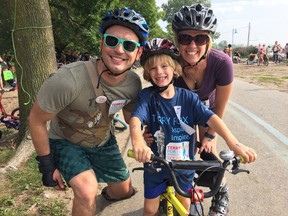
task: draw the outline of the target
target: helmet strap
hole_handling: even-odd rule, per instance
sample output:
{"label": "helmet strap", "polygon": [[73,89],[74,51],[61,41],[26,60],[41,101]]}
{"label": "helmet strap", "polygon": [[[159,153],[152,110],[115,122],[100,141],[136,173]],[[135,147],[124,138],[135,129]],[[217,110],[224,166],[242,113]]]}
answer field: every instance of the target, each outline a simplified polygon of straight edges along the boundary
{"label": "helmet strap", "polygon": [[[202,60],[206,58],[208,51],[208,46],[206,46],[206,48],[205,52],[196,63],[192,65],[186,61],[186,62],[190,67],[194,67],[198,65]],[[184,67],[186,67],[185,65]]]}
{"label": "helmet strap", "polygon": [[154,82],[151,81],[152,84],[159,93],[161,93],[165,91],[167,88],[168,90],[169,85],[172,84],[173,84],[174,80],[174,78],[172,78],[172,79],[168,85],[161,87],[157,86]]}

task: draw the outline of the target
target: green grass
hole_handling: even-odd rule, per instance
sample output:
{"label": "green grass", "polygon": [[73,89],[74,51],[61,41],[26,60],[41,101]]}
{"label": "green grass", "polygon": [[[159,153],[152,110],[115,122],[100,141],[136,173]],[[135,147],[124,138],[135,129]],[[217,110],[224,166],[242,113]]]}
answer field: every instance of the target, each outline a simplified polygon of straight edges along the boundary
{"label": "green grass", "polygon": [[[39,173],[37,164],[35,160],[35,155],[33,155],[26,165],[21,167],[16,171],[11,171],[6,174],[6,179],[5,184],[3,189],[0,188],[0,216],[22,216],[39,215],[44,216],[48,215],[59,216],[63,216],[67,215],[67,210],[64,203],[60,200],[55,201],[44,197],[43,194],[45,187],[42,186],[41,178],[41,174]],[[27,212],[31,207],[35,208],[35,214],[27,213]],[[2,154],[9,158],[11,153],[7,153],[5,149],[5,153],[1,152],[0,159]],[[3,159],[4,162],[7,159]]]}
{"label": "green grass", "polygon": [[260,76],[255,78],[257,78],[259,82],[268,83],[272,83],[278,85],[282,84],[285,81],[281,78],[272,76],[273,75],[264,75]]}
{"label": "green grass", "polygon": [[7,149],[0,150],[0,165],[2,165],[8,162],[14,155],[16,151],[16,150],[11,148],[7,148]]}

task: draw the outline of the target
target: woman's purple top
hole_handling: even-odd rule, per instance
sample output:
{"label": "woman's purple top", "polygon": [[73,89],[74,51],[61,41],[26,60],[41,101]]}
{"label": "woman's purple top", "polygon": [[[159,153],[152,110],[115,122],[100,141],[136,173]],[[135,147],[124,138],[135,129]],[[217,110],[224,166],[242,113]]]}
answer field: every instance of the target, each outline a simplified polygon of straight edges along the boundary
{"label": "woman's purple top", "polygon": [[[230,57],[226,54],[221,51],[215,49],[211,49],[208,55],[208,61],[203,80],[200,89],[192,90],[198,94],[201,101],[205,101],[209,99],[209,108],[213,110],[215,107],[215,95],[216,85],[223,86],[227,85],[233,82],[234,74],[234,69],[232,61]],[[182,76],[180,76],[174,82],[175,86],[184,88],[189,89]]]}

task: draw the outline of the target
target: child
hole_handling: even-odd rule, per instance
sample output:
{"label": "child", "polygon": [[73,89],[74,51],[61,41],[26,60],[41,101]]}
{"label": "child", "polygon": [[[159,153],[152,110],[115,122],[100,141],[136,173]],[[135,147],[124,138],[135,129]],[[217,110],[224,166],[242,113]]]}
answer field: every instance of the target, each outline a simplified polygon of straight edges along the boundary
{"label": "child", "polygon": [[16,86],[16,82],[15,79],[14,74],[11,69],[8,68],[8,65],[5,65],[3,68],[3,75],[5,83],[7,83],[13,88],[8,90],[10,91],[14,91],[15,90],[17,85]]}
{"label": "child", "polygon": [[[130,127],[131,139],[136,160],[140,162],[149,162],[152,153],[159,156],[164,157],[168,160],[194,160],[194,130],[193,128],[195,124],[210,127],[223,137],[229,147],[237,155],[242,155],[246,162],[252,162],[257,158],[254,150],[240,143],[231,133],[219,117],[205,107],[201,102],[196,94],[181,88],[174,87],[173,82],[173,78],[181,75],[181,67],[177,61],[179,52],[172,42],[167,39],[154,38],[145,45],[140,62],[144,69],[144,79],[152,83],[152,86],[144,89],[138,96],[138,101],[135,109],[131,116]],[[166,188],[166,183],[170,175],[164,170],[158,173],[152,173],[144,171],[144,194],[145,198],[144,207],[144,216],[157,214],[159,203],[159,196]],[[187,191],[192,187],[191,183],[194,177],[194,171],[182,170],[178,172],[179,185],[183,191]],[[155,137],[155,141],[148,147],[144,141],[141,130],[141,125],[147,125],[148,129]],[[190,204],[190,199],[179,196],[178,197],[184,206],[188,211]],[[206,146],[201,146],[202,150],[209,152],[211,151],[211,145],[207,144]],[[149,166],[145,163],[144,166]]]}

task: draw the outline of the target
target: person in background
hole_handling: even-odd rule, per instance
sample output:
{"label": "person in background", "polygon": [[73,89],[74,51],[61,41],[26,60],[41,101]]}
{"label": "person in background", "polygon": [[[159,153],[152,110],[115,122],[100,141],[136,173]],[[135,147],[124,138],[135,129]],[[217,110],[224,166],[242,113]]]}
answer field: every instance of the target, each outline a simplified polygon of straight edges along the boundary
{"label": "person in background", "polygon": [[286,62],[288,62],[288,44],[287,42],[284,49],[286,50],[284,50],[285,52],[286,58]]}
{"label": "person in background", "polygon": [[3,68],[7,66],[7,64],[2,58],[1,56],[0,59],[0,91],[4,91],[3,75],[2,71],[3,73]]}
{"label": "person in background", "polygon": [[273,62],[276,64],[280,63],[279,62],[279,51],[280,53],[282,49],[279,43],[277,42],[279,41],[275,41],[275,43],[272,48],[273,54]]}
{"label": "person in background", "polygon": [[[115,113],[122,110],[125,119],[128,123],[135,104],[137,95],[141,88],[141,79],[131,68],[135,60],[139,60],[148,36],[149,29],[145,19],[142,15],[128,8],[118,8],[108,11],[100,24],[100,32],[102,36],[100,43],[101,58],[90,62],[79,61],[59,68],[56,73],[44,82],[39,91],[29,116],[29,129],[37,155],[36,159],[38,163],[44,185],[60,190],[65,190],[64,180],[72,188],[74,196],[72,211],[72,216],[94,216],[96,212],[96,199],[99,182],[105,182],[109,185],[102,189],[101,195],[110,202],[129,198],[135,194],[136,190],[132,185],[130,175],[120,152],[111,124]],[[95,95],[94,86],[103,90],[103,94]],[[87,70],[86,63],[90,63],[92,70]],[[49,131],[47,131],[47,124],[51,120]]]}
{"label": "person in background", "polygon": [[[173,84],[173,79],[178,77],[183,72],[178,62],[179,52],[172,42],[167,39],[158,38],[154,38],[146,44],[140,61],[144,71],[143,77],[153,85],[144,89],[139,93],[136,107],[131,116],[130,127],[131,140],[136,161],[142,162],[149,162],[151,157],[151,153],[164,158],[169,161],[174,160],[193,160],[195,146],[194,125],[201,125],[205,128],[207,124],[221,135],[225,140],[230,149],[234,151],[236,155],[242,155],[246,162],[253,162],[256,158],[256,154],[253,149],[239,143],[226,126],[221,119],[205,106],[199,99],[198,95],[186,89],[175,87]],[[160,200],[160,196],[166,189],[169,178],[169,173],[164,169],[160,172],[153,173],[144,170],[144,196],[145,196],[143,216],[156,216],[158,209]],[[195,170],[178,170],[176,175],[181,189],[187,193],[192,187]],[[148,146],[143,140],[142,133],[142,125],[147,125],[148,130],[153,133],[156,139],[153,143]],[[181,197],[178,193],[177,197],[186,209],[190,211],[190,198]],[[161,133],[161,143],[159,142],[158,137]],[[205,150],[209,151],[210,146],[206,146]],[[148,169],[148,164],[143,165]],[[185,118],[185,122],[181,120]]]}
{"label": "person in background", "polygon": [[8,68],[8,65],[5,65],[2,70],[3,78],[5,83],[9,84],[12,88],[7,90],[8,91],[12,91],[16,90],[16,86],[17,86],[14,74],[12,70]]}
{"label": "person in background", "polygon": [[228,56],[232,59],[233,49],[232,50],[232,45],[230,44],[228,44],[227,52]]}
{"label": "person in background", "polygon": [[264,62],[264,54],[265,54],[263,50],[263,48],[261,48],[259,52],[258,66],[262,66]]}

